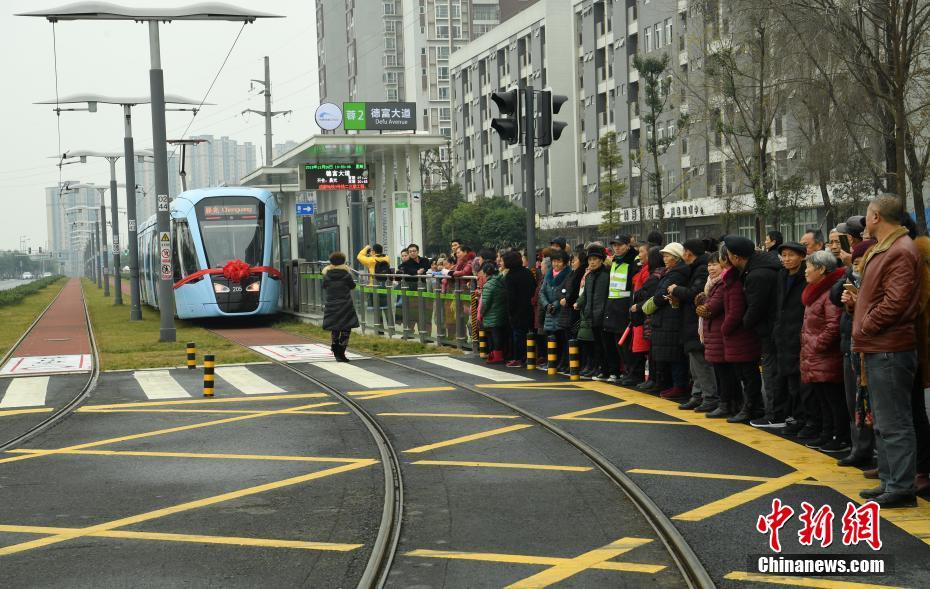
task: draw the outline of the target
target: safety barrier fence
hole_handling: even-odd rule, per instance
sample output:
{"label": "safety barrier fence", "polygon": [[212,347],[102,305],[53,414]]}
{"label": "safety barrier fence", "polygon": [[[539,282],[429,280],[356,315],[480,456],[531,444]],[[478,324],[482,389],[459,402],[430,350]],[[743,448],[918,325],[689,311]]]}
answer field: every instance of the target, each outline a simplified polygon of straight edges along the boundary
{"label": "safety barrier fence", "polygon": [[[370,333],[426,343],[431,342],[467,350],[477,349],[477,328],[475,320],[476,277],[453,278],[444,276],[393,274],[369,274],[352,270],[357,286],[352,293],[363,333]],[[322,287],[324,262],[301,262],[298,269],[297,296],[292,299],[300,303],[295,305],[302,314],[322,315],[325,303],[325,292]]]}

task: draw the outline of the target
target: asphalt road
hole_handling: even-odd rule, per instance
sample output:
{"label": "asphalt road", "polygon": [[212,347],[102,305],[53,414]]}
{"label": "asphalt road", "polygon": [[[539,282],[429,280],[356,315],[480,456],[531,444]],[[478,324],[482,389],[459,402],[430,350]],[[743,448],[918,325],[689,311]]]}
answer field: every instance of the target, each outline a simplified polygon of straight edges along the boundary
{"label": "asphalt road", "polygon": [[5,290],[11,289],[21,285],[26,284],[34,280],[7,279],[0,279],[0,291]]}

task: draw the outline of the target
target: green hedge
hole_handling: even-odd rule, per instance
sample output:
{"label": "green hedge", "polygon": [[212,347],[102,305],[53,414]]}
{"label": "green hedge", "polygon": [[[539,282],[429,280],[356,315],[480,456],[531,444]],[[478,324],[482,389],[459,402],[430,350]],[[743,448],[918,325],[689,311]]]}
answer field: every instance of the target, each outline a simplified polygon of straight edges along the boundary
{"label": "green hedge", "polygon": [[43,278],[11,289],[0,291],[0,307],[16,304],[27,296],[35,293],[56,282],[62,278],[61,274]]}

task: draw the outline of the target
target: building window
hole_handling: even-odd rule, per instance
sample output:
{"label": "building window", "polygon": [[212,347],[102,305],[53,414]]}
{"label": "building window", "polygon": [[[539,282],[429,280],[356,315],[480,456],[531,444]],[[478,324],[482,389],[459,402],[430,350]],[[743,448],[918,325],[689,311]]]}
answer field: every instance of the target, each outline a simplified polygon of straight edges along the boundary
{"label": "building window", "polygon": [[438,89],[438,96],[440,100],[448,100],[450,96],[449,86],[440,86]]}
{"label": "building window", "polygon": [[396,50],[396,38],[393,36],[385,36],[385,46],[386,50],[391,51]]}
{"label": "building window", "polygon": [[436,18],[440,18],[449,19],[449,8],[447,4],[442,4],[436,3]]}
{"label": "building window", "polygon": [[390,88],[386,90],[387,101],[399,101],[398,89],[394,88]]}
{"label": "building window", "polygon": [[665,32],[666,44],[671,44],[673,37],[673,27],[671,18],[667,18],[665,21]]}
{"label": "building window", "polygon": [[449,51],[450,47],[446,45],[447,46],[440,46],[436,48],[437,60],[448,60],[450,52]]}
{"label": "building window", "polygon": [[491,21],[498,22],[500,17],[498,4],[473,4],[471,8],[472,10],[472,20],[479,21]]}
{"label": "building window", "polygon": [[644,50],[647,52],[652,50],[651,43],[651,30],[648,26],[644,32],[645,43],[644,44]]}
{"label": "building window", "polygon": [[440,107],[439,110],[439,120],[443,122],[447,122],[451,120],[451,107]]}
{"label": "building window", "polygon": [[446,137],[450,137],[451,135],[451,128],[447,126],[443,126],[439,128],[440,134]]}
{"label": "building window", "polygon": [[439,39],[448,39],[449,35],[449,29],[448,24],[441,24],[437,23],[436,28],[436,37]]}
{"label": "building window", "polygon": [[397,84],[397,72],[389,71],[391,72],[384,72],[384,83],[389,84]]}
{"label": "building window", "polygon": [[449,66],[437,66],[437,80],[445,82],[449,81]]}
{"label": "building window", "polygon": [[389,67],[393,67],[397,65],[397,59],[396,54],[391,53],[385,55],[385,65]]}
{"label": "building window", "polygon": [[660,24],[655,24],[654,27],[655,44],[657,49],[663,46],[663,43],[661,39],[661,33],[662,29]]}
{"label": "building window", "polygon": [[395,3],[392,1],[388,2],[383,2],[383,15],[396,15],[396,10]]}

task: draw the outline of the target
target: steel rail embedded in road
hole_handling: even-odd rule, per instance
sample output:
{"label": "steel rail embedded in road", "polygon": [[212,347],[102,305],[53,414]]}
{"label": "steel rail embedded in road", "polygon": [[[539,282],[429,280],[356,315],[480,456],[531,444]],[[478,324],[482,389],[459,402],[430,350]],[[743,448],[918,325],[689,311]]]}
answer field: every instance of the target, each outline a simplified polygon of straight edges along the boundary
{"label": "steel rail embedded in road", "polygon": [[426,370],[406,365],[386,358],[376,357],[375,359],[390,365],[413,371],[448,383],[481,396],[506,407],[527,419],[536,423],[573,446],[593,462],[609,478],[621,488],[654,529],[676,564],[689,587],[693,589],[713,589],[715,585],[711,577],[693,550],[669,518],[639,486],[607,458],[593,447],[544,418],[503,399],[479,389]]}
{"label": "steel rail embedded in road", "polygon": [[[0,452],[14,448],[28,441],[51,428],[70,415],[90,394],[96,386],[99,375],[99,353],[83,288],[81,286],[81,298],[86,328],[90,345],[92,367],[87,380],[72,399],[55,411],[48,417],[26,431],[5,442],[0,443]],[[0,366],[4,365],[15,351],[34,329],[65,290],[64,285],[57,295],[27,329],[0,361]]]}
{"label": "steel rail embedded in road", "polygon": [[[385,476],[384,505],[378,533],[372,547],[372,554],[357,586],[360,589],[379,589],[385,586],[395,555],[399,543],[403,511],[403,484],[399,458],[385,431],[370,413],[348,396],[324,382],[286,363],[271,358],[270,361],[296,374],[333,395],[359,417],[368,429],[378,447]],[[222,333],[211,330],[209,331],[243,347],[249,347]]]}

